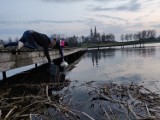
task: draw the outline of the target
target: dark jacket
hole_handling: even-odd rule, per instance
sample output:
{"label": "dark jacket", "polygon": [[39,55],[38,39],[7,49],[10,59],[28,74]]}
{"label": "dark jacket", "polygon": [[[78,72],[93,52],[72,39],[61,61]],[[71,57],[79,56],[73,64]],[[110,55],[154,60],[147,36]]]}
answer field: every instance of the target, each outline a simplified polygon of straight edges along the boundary
{"label": "dark jacket", "polygon": [[35,41],[39,46],[43,47],[45,56],[47,57],[49,64],[51,61],[51,59],[50,58],[48,48],[49,50],[49,46],[51,46],[51,42],[47,35],[43,34],[33,31],[34,32],[31,32],[32,35]]}
{"label": "dark jacket", "polygon": [[[49,54],[49,47],[51,47],[51,41],[49,37],[47,35],[40,33],[37,32],[32,30],[28,30],[26,31],[25,31],[19,41],[20,41],[25,44],[24,45],[24,46],[32,49],[36,49],[40,47],[42,47],[44,49],[44,53],[46,57],[47,58],[49,63],[51,62],[51,60]],[[62,61],[63,59],[63,53],[61,45],[60,47],[60,42],[58,39],[56,42],[56,48],[60,49],[59,50],[59,52],[61,55]],[[18,44],[18,42],[12,42],[4,45],[5,48],[11,46],[17,46]]]}
{"label": "dark jacket", "polygon": [[[32,48],[35,49],[39,47],[39,46],[42,47],[43,47],[45,56],[47,57],[49,64],[51,61],[49,54],[49,47],[51,47],[51,41],[49,37],[47,35],[40,33],[37,32],[32,30],[27,30],[29,31],[25,31],[21,39],[19,40],[24,43],[26,47]],[[63,53],[62,49],[60,45],[60,42],[57,41],[56,43],[56,47],[59,49],[62,59],[63,57]]]}

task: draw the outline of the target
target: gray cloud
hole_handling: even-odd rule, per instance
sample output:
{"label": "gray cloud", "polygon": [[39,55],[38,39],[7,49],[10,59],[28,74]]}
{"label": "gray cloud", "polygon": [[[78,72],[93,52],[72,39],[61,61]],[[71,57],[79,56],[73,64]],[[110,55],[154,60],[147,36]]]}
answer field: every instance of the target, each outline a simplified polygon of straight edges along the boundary
{"label": "gray cloud", "polygon": [[93,1],[102,2],[118,2],[116,1],[120,2],[123,1],[121,2],[127,1],[129,0],[95,0]]}
{"label": "gray cloud", "polygon": [[144,28],[143,22],[138,22],[129,26],[126,26],[126,28]]}
{"label": "gray cloud", "polygon": [[125,19],[118,17],[111,16],[107,15],[96,15],[99,17],[103,17],[116,20],[125,21],[123,22],[127,23],[129,22]]}
{"label": "gray cloud", "polygon": [[125,33],[127,33],[128,32],[126,28],[122,25],[113,24],[115,25],[109,24],[104,24],[104,23],[100,21],[95,19],[96,18],[86,18],[86,23],[85,21],[86,25],[87,25],[92,28],[94,28],[96,25],[97,29],[97,32],[102,33],[100,34],[104,33],[108,34],[106,33],[111,33],[115,34],[116,38],[118,39],[120,34]]}
{"label": "gray cloud", "polygon": [[81,2],[86,0],[43,0],[41,1],[48,2],[53,2],[60,3],[64,3],[77,2]]}
{"label": "gray cloud", "polygon": [[81,20],[65,20],[61,21],[59,20],[55,21],[49,20],[36,20],[32,21],[22,21],[24,22],[20,21],[0,21],[0,25],[9,24],[33,24],[46,23],[58,23],[56,24],[61,23],[59,24],[64,23],[81,23],[85,21]]}
{"label": "gray cloud", "polygon": [[5,29],[0,29],[0,33],[4,35],[7,35],[11,33],[15,34],[23,32],[22,31],[22,29],[16,29],[18,28],[13,29],[15,28],[10,29],[12,28],[8,29],[7,28]]}
{"label": "gray cloud", "polygon": [[20,23],[16,21],[4,20],[0,20],[0,25],[6,25],[11,24],[15,24]]}
{"label": "gray cloud", "polygon": [[84,21],[81,20],[65,20],[61,21],[59,20],[55,21],[49,20],[34,20],[36,21],[31,21],[28,23],[80,23]]}
{"label": "gray cloud", "polygon": [[[141,5],[142,4],[138,3],[138,0],[131,0],[127,5],[125,2],[125,4],[117,6],[118,7],[111,7],[113,8],[109,7],[105,7],[99,6],[93,8],[92,10],[95,11],[107,11],[111,10],[118,11],[138,11],[140,9]],[[102,0],[97,0],[100,1]]]}
{"label": "gray cloud", "polygon": [[160,24],[155,24],[153,25],[150,26],[157,28],[160,28]]}
{"label": "gray cloud", "polygon": [[95,26],[106,26],[103,24],[104,23],[100,21],[95,19],[96,18],[93,18],[89,17],[91,18],[87,18],[86,17],[85,22],[86,25],[94,27]]}

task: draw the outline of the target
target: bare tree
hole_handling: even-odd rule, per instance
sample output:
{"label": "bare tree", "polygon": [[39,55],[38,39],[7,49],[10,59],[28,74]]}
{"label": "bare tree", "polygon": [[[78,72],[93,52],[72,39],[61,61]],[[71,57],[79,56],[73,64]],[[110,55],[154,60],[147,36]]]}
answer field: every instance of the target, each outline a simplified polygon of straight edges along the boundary
{"label": "bare tree", "polygon": [[102,35],[102,42],[106,42],[106,37],[104,33]]}
{"label": "bare tree", "polygon": [[128,35],[130,42],[132,39],[133,35],[131,34]]}
{"label": "bare tree", "polygon": [[122,33],[120,38],[123,43],[124,40],[124,33],[123,35]]}
{"label": "bare tree", "polygon": [[129,39],[129,35],[127,33],[125,36],[125,40],[128,42]]}
{"label": "bare tree", "polygon": [[120,47],[124,48],[124,46],[123,42],[125,39],[125,35],[123,34],[121,34],[120,38],[122,42],[122,46]]}
{"label": "bare tree", "polygon": [[7,42],[9,43],[12,42],[12,38],[10,37],[9,37]]}
{"label": "bare tree", "polygon": [[14,41],[17,42],[19,41],[19,38],[17,36]]}
{"label": "bare tree", "polygon": [[156,31],[155,30],[151,30],[151,34],[150,38],[153,39],[155,39],[156,35]]}

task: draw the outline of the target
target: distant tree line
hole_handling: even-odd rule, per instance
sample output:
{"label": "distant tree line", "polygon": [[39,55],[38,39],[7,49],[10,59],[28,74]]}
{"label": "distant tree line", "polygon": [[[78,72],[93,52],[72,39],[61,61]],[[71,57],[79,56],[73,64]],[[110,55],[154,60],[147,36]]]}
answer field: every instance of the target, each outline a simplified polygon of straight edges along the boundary
{"label": "distant tree line", "polygon": [[156,31],[154,30],[143,30],[143,31],[133,34],[121,34],[121,40],[122,42],[127,41],[128,42],[129,41],[133,41],[131,40],[135,41],[140,40],[138,41],[147,40],[155,39],[156,37]]}
{"label": "distant tree line", "polygon": [[0,44],[4,44],[12,42],[17,42],[19,39],[17,36],[14,40],[10,37],[6,40],[0,39]]}
{"label": "distant tree line", "polygon": [[[68,42],[69,47],[76,47],[80,46],[81,41],[79,37],[75,36],[69,37],[64,37],[64,35],[62,34],[52,34],[51,33],[50,38],[57,38],[59,40],[63,38],[66,39],[64,40]],[[7,40],[0,39],[0,44],[4,44],[12,42],[17,42],[19,39],[17,37],[14,39],[13,40],[10,36]]]}
{"label": "distant tree line", "polygon": [[110,33],[107,34],[103,33],[102,35],[99,33],[97,31],[96,26],[94,29],[94,33],[91,27],[90,35],[87,37],[82,36],[82,42],[99,43],[102,42],[115,42],[115,38],[114,34]]}
{"label": "distant tree line", "polygon": [[114,42],[115,41],[115,37],[114,34],[110,33],[109,34],[105,34],[103,33],[101,37],[101,42]]}
{"label": "distant tree line", "polygon": [[150,42],[154,40],[160,40],[159,38],[160,38],[160,37],[158,37],[156,39],[156,31],[154,30],[143,30],[143,31],[135,33],[136,34],[121,34],[121,37],[120,38],[122,42],[132,42],[133,44],[139,42],[137,43],[141,45],[140,46],[146,42]]}
{"label": "distant tree line", "polygon": [[[91,32],[89,36],[82,36],[80,37],[76,36],[66,37],[62,34],[51,34],[50,38],[57,37],[55,38],[60,39],[64,38],[68,43],[70,48],[71,47],[77,47],[81,46],[82,41],[84,44],[84,42],[89,43],[105,43],[116,42],[115,39],[115,35],[111,33],[105,34],[104,32],[101,36],[101,34],[97,32],[96,28],[96,26],[93,34],[92,30],[91,28]],[[160,36],[156,38],[156,31],[154,30],[143,30],[143,31],[132,34],[121,34],[120,39],[122,43],[125,42],[132,42],[133,44],[139,42],[137,43],[141,45],[145,42],[149,41],[158,40],[160,41]],[[16,37],[14,40],[9,37],[8,40],[3,41],[5,40],[0,39],[0,44],[6,44],[6,43],[18,41],[19,39]]]}

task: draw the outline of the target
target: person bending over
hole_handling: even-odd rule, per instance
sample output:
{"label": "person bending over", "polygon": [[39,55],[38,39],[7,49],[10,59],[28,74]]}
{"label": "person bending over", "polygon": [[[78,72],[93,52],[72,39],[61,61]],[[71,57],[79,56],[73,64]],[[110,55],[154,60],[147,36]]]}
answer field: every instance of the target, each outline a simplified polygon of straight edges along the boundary
{"label": "person bending over", "polygon": [[[63,50],[64,44],[61,44],[61,41],[56,39],[57,38],[51,39],[46,35],[32,30],[28,30],[24,32],[23,35],[18,42],[12,42],[4,45],[3,47],[5,48],[11,46],[17,46],[17,51],[24,46],[25,47],[33,49],[38,49],[36,48],[42,47],[44,49],[44,53],[48,61],[48,63],[51,63],[51,60],[49,54],[49,48],[55,46],[59,49],[59,52],[61,56],[62,61],[64,61]],[[66,45],[68,45],[67,43]]]}

